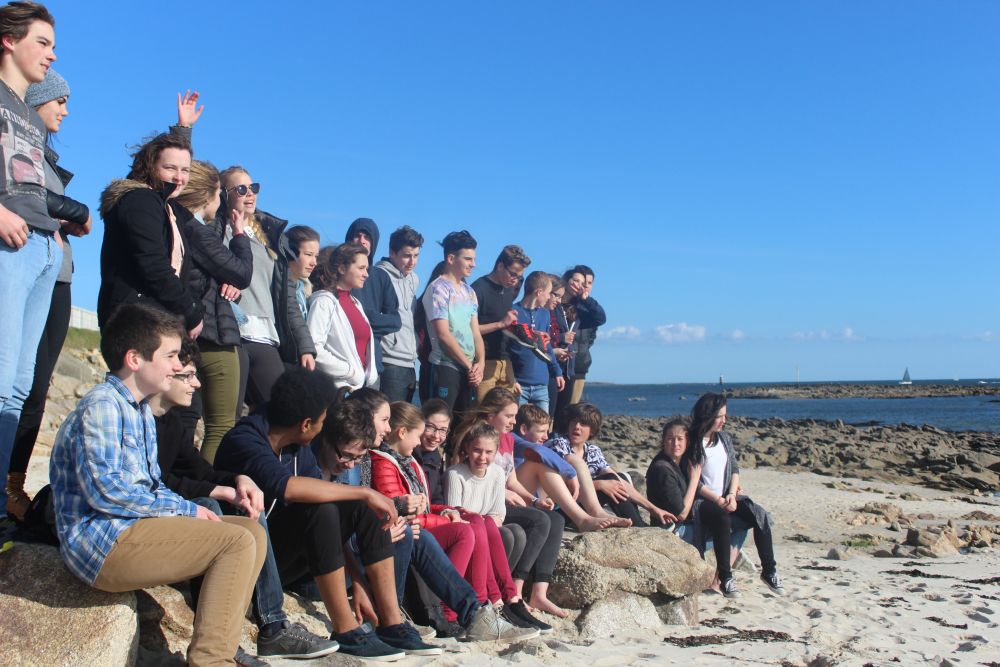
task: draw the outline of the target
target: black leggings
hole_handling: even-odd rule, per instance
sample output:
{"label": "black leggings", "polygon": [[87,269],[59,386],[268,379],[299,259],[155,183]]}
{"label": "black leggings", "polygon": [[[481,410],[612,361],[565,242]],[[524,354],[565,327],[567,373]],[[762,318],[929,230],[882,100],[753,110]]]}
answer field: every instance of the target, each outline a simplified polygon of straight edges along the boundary
{"label": "black leggings", "polygon": [[280,356],[278,348],[273,345],[243,340],[238,349],[240,365],[240,388],[236,419],[240,418],[244,401],[253,408],[269,401],[273,383],[285,372],[286,367]]}
{"label": "black leggings", "polygon": [[[629,499],[620,502],[608,495],[600,491],[597,491],[597,496],[599,503],[603,506],[609,506],[614,514],[620,517],[630,519],[634,527],[645,527],[648,525],[642,518],[636,505]],[[612,471],[599,476],[596,480],[620,480],[626,482],[628,481]]]}
{"label": "black leggings", "polygon": [[753,528],[754,541],[764,574],[773,574],[776,570],[770,526],[766,524],[762,527],[758,526],[749,502],[749,498],[738,497],[736,510],[732,513],[727,512],[716,504],[707,500],[701,503],[699,511],[700,520],[706,531],[712,538],[720,579],[724,580],[732,576],[730,559],[731,555],[731,535],[732,531],[731,516],[737,516]]}
{"label": "black leggings", "polygon": [[308,575],[314,577],[330,573],[344,566],[344,544],[352,534],[357,534],[362,562],[368,566],[392,556],[394,552],[389,531],[382,530],[381,523],[373,512],[362,501],[343,501],[335,503],[307,503],[277,504],[267,519],[269,536],[282,584],[288,585]]}
{"label": "black leggings", "polygon": [[525,547],[518,560],[511,560],[512,578],[525,581],[531,573],[535,582],[550,582],[558,555],[565,526],[565,519],[561,513],[530,507],[519,507],[508,505],[505,524],[513,524],[522,528],[526,536]]}
{"label": "black leggings", "polygon": [[67,334],[71,311],[71,283],[55,283],[49,311],[37,351],[32,388],[24,402],[14,441],[9,469],[10,473],[25,473],[42,423],[50,381]]}
{"label": "black leggings", "polygon": [[462,412],[468,409],[474,393],[469,385],[467,372],[454,369],[449,366],[439,365],[432,365],[430,373],[430,398],[439,398],[445,402],[453,412]]}

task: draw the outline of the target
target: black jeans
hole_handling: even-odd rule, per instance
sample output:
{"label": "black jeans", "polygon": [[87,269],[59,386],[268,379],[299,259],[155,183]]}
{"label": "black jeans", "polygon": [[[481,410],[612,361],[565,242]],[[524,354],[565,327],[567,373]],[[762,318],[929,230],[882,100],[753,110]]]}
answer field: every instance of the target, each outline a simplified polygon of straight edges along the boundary
{"label": "black jeans", "polygon": [[307,503],[277,504],[267,519],[269,535],[282,584],[288,585],[306,576],[318,576],[330,573],[344,566],[344,543],[353,534],[357,534],[360,554],[363,564],[370,565],[391,557],[394,551],[389,532],[382,530],[381,523],[365,503],[358,501],[344,501],[336,503]]}
{"label": "black jeans", "polygon": [[417,381],[415,369],[391,364],[386,362],[380,375],[380,390],[389,398],[390,402],[400,401],[411,402],[416,390]]}
{"label": "black jeans", "polygon": [[431,388],[430,393],[430,398],[439,398],[445,402],[453,412],[462,412],[468,409],[474,394],[468,382],[468,373],[443,365],[432,365],[430,375]]}
{"label": "black jeans", "polygon": [[737,508],[732,514],[710,501],[705,501],[700,505],[699,516],[706,531],[713,537],[713,548],[716,558],[720,579],[724,580],[732,576],[730,560],[732,526],[730,517],[737,516],[753,528],[754,540],[764,574],[773,574],[776,570],[771,530],[767,524],[759,526],[750,507],[749,498],[743,497],[737,499]]}
{"label": "black jeans", "polygon": [[48,388],[60,353],[66,338],[71,312],[71,283],[57,283],[54,288],[49,311],[39,344],[37,353],[32,387],[24,402],[14,441],[9,469],[10,473],[25,473],[40,429],[46,404]]}
{"label": "black jeans", "polygon": [[565,520],[562,514],[531,507],[517,507],[508,505],[505,523],[506,528],[510,523],[523,529],[525,536],[525,545],[519,557],[510,559],[512,575],[514,579],[526,580],[531,573],[535,582],[550,582],[561,544],[565,524]]}
{"label": "black jeans", "polygon": [[[620,517],[630,519],[634,527],[645,527],[648,525],[642,518],[635,504],[629,499],[619,502],[610,496],[602,492],[598,491],[597,496],[599,503],[603,506],[609,506],[614,514]],[[622,479],[615,473],[607,473],[596,478],[599,480],[615,480]]]}
{"label": "black jeans", "polygon": [[236,419],[239,420],[244,402],[253,408],[269,401],[271,390],[275,381],[285,372],[286,367],[281,358],[277,347],[267,344],[243,340],[238,350],[240,362],[240,391]]}

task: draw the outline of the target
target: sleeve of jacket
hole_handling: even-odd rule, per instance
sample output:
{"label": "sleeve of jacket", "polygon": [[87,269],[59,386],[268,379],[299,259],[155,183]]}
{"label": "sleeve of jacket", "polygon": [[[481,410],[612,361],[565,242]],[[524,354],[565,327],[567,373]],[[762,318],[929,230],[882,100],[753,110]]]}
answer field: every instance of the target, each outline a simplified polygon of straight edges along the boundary
{"label": "sleeve of jacket", "polygon": [[235,475],[227,472],[217,471],[208,463],[192,445],[183,444],[180,449],[171,469],[162,471],[164,480],[167,486],[183,497],[190,499],[209,496],[215,486],[235,486]]}
{"label": "sleeve of jacket", "polygon": [[185,226],[188,232],[189,246],[188,250],[197,265],[220,284],[227,283],[241,290],[247,288],[251,282],[253,269],[252,252],[249,239],[244,235],[233,237],[227,249],[223,240],[212,226],[192,220]]}
{"label": "sleeve of jacket", "polygon": [[400,474],[393,464],[377,454],[372,454],[371,459],[371,487],[390,498],[406,495],[410,492],[404,485]]}
{"label": "sleeve of jacket", "polygon": [[376,337],[383,337],[389,334],[397,332],[401,329],[402,323],[399,308],[398,298],[387,273],[383,271],[374,272],[370,273],[370,287],[362,288],[360,296],[360,300],[373,332]]}
{"label": "sleeve of jacket", "polygon": [[123,221],[123,231],[127,234],[132,252],[132,259],[145,286],[144,294],[154,299],[170,311],[183,316],[186,329],[192,329],[202,320],[203,310],[201,302],[188,293],[172,266],[163,244],[163,228],[167,221],[162,201],[152,190],[140,189],[125,195],[119,203],[119,216]]}
{"label": "sleeve of jacket", "polygon": [[595,328],[604,325],[607,320],[605,311],[601,305],[592,297],[579,300],[576,305],[581,328]]}
{"label": "sleeve of jacket", "polygon": [[67,196],[57,194],[47,189],[46,193],[47,207],[50,217],[57,220],[63,220],[81,225],[85,225],[90,216],[89,208],[84,204]]}
{"label": "sleeve of jacket", "polygon": [[285,277],[287,323],[292,335],[295,339],[299,355],[310,354],[317,359],[319,346],[315,343],[307,324],[303,318],[296,299],[295,282]]}

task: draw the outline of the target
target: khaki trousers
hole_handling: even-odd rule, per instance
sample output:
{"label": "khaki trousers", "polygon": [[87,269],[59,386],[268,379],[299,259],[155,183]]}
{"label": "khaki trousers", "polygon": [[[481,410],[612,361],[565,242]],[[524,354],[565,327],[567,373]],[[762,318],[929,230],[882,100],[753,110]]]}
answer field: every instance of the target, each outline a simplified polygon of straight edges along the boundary
{"label": "khaki trousers", "polygon": [[201,392],[205,430],[201,451],[202,457],[212,464],[222,437],[235,425],[240,389],[240,363],[236,346],[219,346],[201,340],[201,366],[199,370],[199,376],[203,384]]}
{"label": "khaki trousers", "polygon": [[242,624],[256,580],[266,554],[267,538],[263,528],[250,518],[226,516],[219,522],[187,517],[142,518],[121,534],[106,559],[94,586],[108,592],[121,592],[180,582],[204,575],[192,636],[187,656],[189,664],[195,667],[233,664],[241,634]]}
{"label": "khaki trousers", "polygon": [[508,360],[486,360],[483,380],[476,390],[477,401],[482,401],[485,395],[492,389],[498,386],[512,391],[515,382],[511,362]]}

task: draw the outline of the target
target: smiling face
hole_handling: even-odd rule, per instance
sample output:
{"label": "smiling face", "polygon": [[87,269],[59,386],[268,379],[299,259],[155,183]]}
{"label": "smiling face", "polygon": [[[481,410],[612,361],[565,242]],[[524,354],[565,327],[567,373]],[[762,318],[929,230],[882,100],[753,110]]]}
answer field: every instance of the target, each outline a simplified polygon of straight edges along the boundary
{"label": "smiling face", "polygon": [[296,259],[288,263],[291,276],[294,280],[307,280],[317,265],[317,257],[319,250],[319,242],[310,240],[300,242],[298,250],[298,255]]}
{"label": "smiling face", "polygon": [[503,434],[511,432],[513,430],[518,411],[518,407],[517,403],[510,403],[497,413],[488,418],[487,422],[496,429],[498,433]]}
{"label": "smiling face", "polygon": [[56,58],[54,51],[55,45],[54,27],[43,21],[37,20],[30,24],[25,37],[13,42],[9,36],[3,38],[3,46],[5,51],[9,53],[16,67],[29,83],[38,83],[44,80],[46,74]]}
{"label": "smiling face", "polygon": [[687,448],[687,429],[679,424],[671,427],[663,437],[662,447],[665,454],[675,462],[679,464],[681,459]]}
{"label": "smiling face", "polygon": [[467,462],[471,472],[478,477],[483,477],[494,460],[497,452],[497,441],[491,438],[477,438],[467,445],[466,450]]}
{"label": "smiling face", "polygon": [[419,427],[408,429],[402,426],[396,430],[393,446],[398,453],[403,456],[410,456],[413,452],[421,443],[421,439],[425,429],[422,423]]}
{"label": "smiling face", "polygon": [[564,287],[560,287],[551,291],[550,297],[546,306],[550,311],[562,302],[566,291]]}
{"label": "smiling face", "polygon": [[64,96],[50,101],[35,108],[49,133],[57,133],[60,129],[62,120],[69,114],[67,106],[68,98]]}
{"label": "smiling face", "polygon": [[425,418],[425,427],[422,433],[420,445],[423,450],[430,452],[438,449],[445,441],[449,432],[450,420],[446,414],[440,413],[430,415]]}
{"label": "smiling face", "polygon": [[567,297],[575,297],[582,294],[586,285],[586,280],[583,274],[579,273],[574,273],[569,279],[567,283],[566,294]]}
{"label": "smiling face", "polygon": [[376,448],[380,445],[385,437],[391,432],[390,417],[391,415],[390,404],[386,402],[381,404],[374,412],[373,419],[376,432],[376,436],[374,444]]}
{"label": "smiling face", "polygon": [[161,150],[154,164],[154,178],[165,183],[170,183],[176,186],[168,198],[175,198],[182,192],[190,177],[191,163],[191,153],[184,149],[168,147]]}
{"label": "smiling face", "polygon": [[476,249],[463,249],[454,253],[447,255],[446,260],[450,273],[456,278],[462,280],[469,278],[476,266]]}
{"label": "smiling face", "polygon": [[337,288],[346,291],[362,288],[368,277],[368,258],[364,253],[359,253],[354,256],[353,261],[341,273],[338,281]]}
{"label": "smiling face", "polygon": [[129,350],[126,354],[126,366],[135,373],[136,386],[142,397],[146,397],[170,390],[173,383],[173,375],[180,373],[183,367],[178,358],[182,341],[179,336],[162,336],[159,347],[154,351],[150,359],[144,359],[137,350]]}
{"label": "smiling face", "polygon": [[161,399],[165,405],[187,407],[191,405],[194,393],[201,385],[200,381],[197,376],[197,369],[193,363],[187,363],[180,372],[172,375],[170,388],[163,392]]}
{"label": "smiling face", "polygon": [[[248,173],[241,171],[236,171],[228,175],[224,185],[226,189],[229,208],[240,211],[247,217],[253,214],[256,210],[257,196],[250,188],[252,181],[251,177]],[[237,192],[236,188],[241,185],[245,186],[245,194],[241,195]]]}
{"label": "smiling face", "polygon": [[395,268],[404,276],[410,275],[417,265],[421,248],[410,246],[404,246],[397,252],[390,251],[389,259]]}

